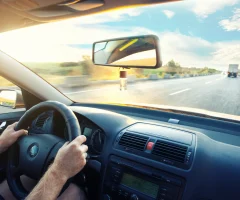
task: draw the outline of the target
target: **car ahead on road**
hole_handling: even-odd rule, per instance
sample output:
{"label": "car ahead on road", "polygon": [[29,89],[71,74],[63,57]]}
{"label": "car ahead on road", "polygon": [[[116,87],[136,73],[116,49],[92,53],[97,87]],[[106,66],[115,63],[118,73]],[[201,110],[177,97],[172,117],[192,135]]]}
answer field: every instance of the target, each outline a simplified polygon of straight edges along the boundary
{"label": "car ahead on road", "polygon": [[[69,181],[82,188],[89,200],[229,200],[239,199],[240,193],[240,105],[239,100],[240,88],[239,79],[232,81],[220,75],[221,67],[236,62],[237,54],[230,56],[227,52],[238,52],[239,37],[233,26],[229,27],[226,23],[234,21],[233,13],[237,12],[237,1],[230,6],[217,0],[213,11],[211,1],[189,1],[169,3],[161,0],[83,1],[66,1],[60,0],[48,1],[0,1],[0,98],[0,134],[10,124],[19,121],[17,129],[23,128],[28,130],[28,135],[21,138],[4,154],[0,154],[0,182],[6,179],[11,190],[16,199],[24,199],[30,191],[23,188],[20,178],[23,174],[38,181],[52,162],[58,150],[66,141],[70,141],[80,134],[86,135],[88,148],[88,159],[85,168]],[[163,78],[171,73],[175,75],[181,74],[182,79]],[[128,76],[132,76],[131,84],[126,81]],[[189,77],[188,74],[198,74],[202,76]]]}
{"label": "car ahead on road", "polygon": [[237,64],[229,64],[228,73],[228,77],[232,77],[237,78],[238,74],[238,69],[239,65]]}

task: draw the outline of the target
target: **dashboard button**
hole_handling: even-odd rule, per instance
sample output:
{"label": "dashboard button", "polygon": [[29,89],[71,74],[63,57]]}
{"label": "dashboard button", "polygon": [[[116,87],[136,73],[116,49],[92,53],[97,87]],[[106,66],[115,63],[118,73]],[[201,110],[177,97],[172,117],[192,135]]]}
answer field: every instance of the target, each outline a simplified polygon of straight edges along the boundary
{"label": "dashboard button", "polygon": [[117,183],[121,180],[119,178],[113,178],[113,182]]}
{"label": "dashboard button", "polygon": [[153,149],[154,143],[152,142],[148,142],[146,149],[150,151]]}
{"label": "dashboard button", "polygon": [[130,200],[139,200],[138,196],[136,194],[132,194],[130,198]]}
{"label": "dashboard button", "polygon": [[165,182],[173,184],[179,186],[181,186],[182,182],[181,184],[181,181],[176,179],[164,176],[162,178]]}
{"label": "dashboard button", "polygon": [[166,193],[162,193],[164,192],[160,193],[160,197],[165,199],[168,200],[172,200],[173,198],[173,196]]}
{"label": "dashboard button", "polygon": [[164,192],[167,192],[168,190],[168,188],[162,187],[159,189]]}
{"label": "dashboard button", "polygon": [[166,197],[166,193],[160,193],[160,196],[165,197]]}
{"label": "dashboard button", "polygon": [[126,198],[130,195],[129,194],[128,192],[124,192],[123,196]]}
{"label": "dashboard button", "polygon": [[119,179],[120,177],[120,175],[118,174],[113,174],[112,177],[112,179]]}

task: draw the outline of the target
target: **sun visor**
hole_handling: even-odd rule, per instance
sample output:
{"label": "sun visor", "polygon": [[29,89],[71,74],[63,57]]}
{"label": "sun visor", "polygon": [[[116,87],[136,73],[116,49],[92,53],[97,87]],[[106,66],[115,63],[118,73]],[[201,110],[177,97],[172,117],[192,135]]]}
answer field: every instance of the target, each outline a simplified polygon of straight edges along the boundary
{"label": "sun visor", "polygon": [[60,0],[4,0],[3,2],[12,8],[17,10],[26,12],[36,17],[51,17],[62,16],[66,15],[73,14],[78,11],[84,11],[103,6],[104,2],[101,0],[70,0],[66,1]]}
{"label": "sun visor", "polygon": [[55,5],[60,3],[67,2],[63,0],[3,0],[2,2],[15,9],[21,11],[29,11],[35,9],[37,9],[45,7],[52,5]]}

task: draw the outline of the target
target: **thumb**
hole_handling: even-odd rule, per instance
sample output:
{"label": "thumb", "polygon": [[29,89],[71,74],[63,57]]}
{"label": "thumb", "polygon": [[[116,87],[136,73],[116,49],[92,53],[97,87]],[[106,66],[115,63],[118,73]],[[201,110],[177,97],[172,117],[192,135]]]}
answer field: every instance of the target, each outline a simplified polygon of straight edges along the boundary
{"label": "thumb", "polygon": [[29,134],[28,133],[28,131],[23,129],[22,129],[20,130],[19,130],[15,132],[14,131],[14,135],[18,138],[21,136]]}

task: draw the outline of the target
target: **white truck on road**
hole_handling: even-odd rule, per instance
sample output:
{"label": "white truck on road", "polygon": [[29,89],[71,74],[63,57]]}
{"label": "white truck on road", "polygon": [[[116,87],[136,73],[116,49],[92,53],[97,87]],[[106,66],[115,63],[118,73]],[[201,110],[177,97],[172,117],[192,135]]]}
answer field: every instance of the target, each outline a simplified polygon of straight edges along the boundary
{"label": "white truck on road", "polygon": [[239,65],[237,64],[229,64],[228,73],[228,77],[232,77],[236,78],[238,75],[238,69]]}

